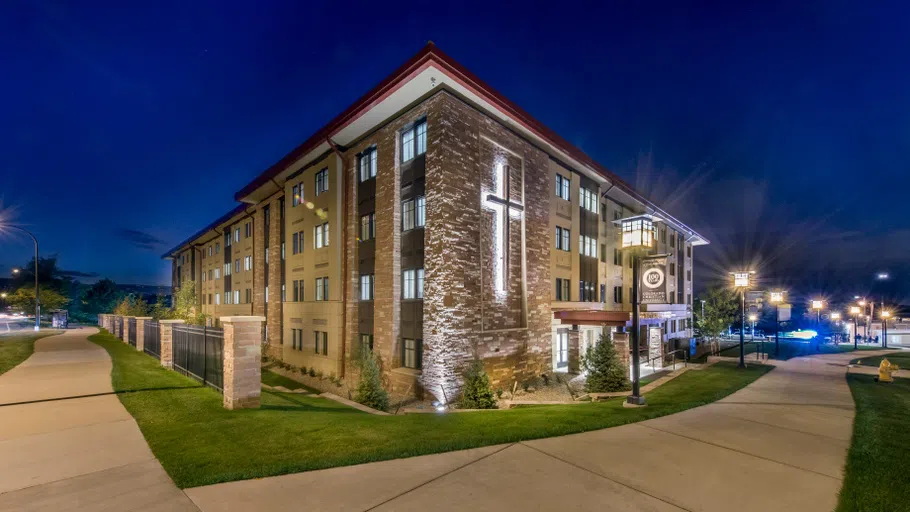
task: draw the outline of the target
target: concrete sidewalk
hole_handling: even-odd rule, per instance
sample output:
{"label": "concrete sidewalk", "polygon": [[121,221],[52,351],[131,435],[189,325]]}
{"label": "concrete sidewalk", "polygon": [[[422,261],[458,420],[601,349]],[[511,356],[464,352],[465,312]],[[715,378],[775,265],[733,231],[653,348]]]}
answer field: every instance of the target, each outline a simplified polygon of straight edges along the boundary
{"label": "concrete sidewalk", "polygon": [[777,363],[777,368],[746,388],[714,404],[644,422],[580,434],[484,448],[187,489],[186,494],[204,511],[296,509],[302,507],[314,510],[504,510],[552,509],[603,510],[676,510],[757,511],[776,510],[831,511],[836,505],[846,454],[851,440],[854,405],[845,377],[846,364],[855,354],[816,355]]}
{"label": "concrete sidewalk", "polygon": [[97,328],[70,329],[63,334],[37,340],[33,356],[0,378],[0,511],[61,510],[198,510],[183,492],[176,488],[152,454],[136,423],[119,401],[111,386],[111,360],[105,350],[86,340]]}

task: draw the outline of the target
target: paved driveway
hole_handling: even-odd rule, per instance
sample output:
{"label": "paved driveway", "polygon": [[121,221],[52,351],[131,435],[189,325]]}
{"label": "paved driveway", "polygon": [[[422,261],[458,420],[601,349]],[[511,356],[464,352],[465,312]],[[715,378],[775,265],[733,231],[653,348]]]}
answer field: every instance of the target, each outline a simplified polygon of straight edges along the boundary
{"label": "paved driveway", "polygon": [[744,389],[716,403],[669,416],[630,425],[574,435],[440,454],[188,489],[185,493],[204,511],[264,509],[357,510],[625,510],[706,510],[747,512],[773,510],[830,511],[835,507],[852,430],[854,404],[844,376],[851,354],[831,354],[780,362],[776,369]]}
{"label": "paved driveway", "polygon": [[113,394],[110,380],[111,362],[107,352],[85,338],[98,330],[90,328],[68,330],[63,334],[37,340],[33,356],[0,377],[0,511],[52,510],[56,511],[85,510],[198,510],[184,494],[175,487],[149,449],[136,423]]}

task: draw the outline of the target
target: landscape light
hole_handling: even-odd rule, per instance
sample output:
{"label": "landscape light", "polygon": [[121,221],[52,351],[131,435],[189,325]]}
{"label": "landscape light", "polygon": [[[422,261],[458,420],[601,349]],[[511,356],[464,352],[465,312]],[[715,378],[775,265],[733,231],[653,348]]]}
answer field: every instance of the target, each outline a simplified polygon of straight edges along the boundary
{"label": "landscape light", "polygon": [[851,306],[850,309],[850,314],[855,316],[856,315],[860,314],[860,308],[857,306]]}
{"label": "landscape light", "polygon": [[750,287],[750,279],[752,274],[754,274],[754,271],[739,271],[737,272],[732,272],[734,280],[734,287],[741,288],[746,288]]}
{"label": "landscape light", "polygon": [[779,303],[783,301],[783,298],[784,292],[780,291],[776,292],[771,292],[770,295],[771,296],[770,301],[773,303]]}
{"label": "landscape light", "polygon": [[755,314],[750,314],[748,317],[749,320],[753,322],[755,322],[757,319],[757,315]]}
{"label": "landscape light", "polygon": [[881,311],[881,317],[886,319],[891,317],[891,312],[886,310],[882,310],[884,311]]}

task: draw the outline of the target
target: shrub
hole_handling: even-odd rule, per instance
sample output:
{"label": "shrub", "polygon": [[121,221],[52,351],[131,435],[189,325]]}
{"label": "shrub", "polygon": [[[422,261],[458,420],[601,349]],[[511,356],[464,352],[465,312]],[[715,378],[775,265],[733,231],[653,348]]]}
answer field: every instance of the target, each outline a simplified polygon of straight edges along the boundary
{"label": "shrub", "polygon": [[587,373],[585,388],[585,392],[614,392],[627,390],[631,387],[624,367],[614,345],[611,333],[604,333],[597,344],[588,347],[582,361],[582,365]]}
{"label": "shrub", "polygon": [[504,392],[502,388],[497,388],[495,392],[496,394],[497,399],[501,399]]}
{"label": "shrub", "polygon": [[301,366],[299,369],[301,375],[306,375],[307,373],[307,369],[305,366]]}
{"label": "shrub", "polygon": [[314,377],[316,376],[316,372],[315,372],[314,368],[311,367],[308,373],[310,377]]}
{"label": "shrub", "polygon": [[482,361],[478,360],[473,360],[464,375],[465,381],[461,399],[460,407],[466,409],[492,409],[496,408],[496,400],[490,382],[489,377],[484,370]]}
{"label": "shrub", "polygon": [[389,396],[386,390],[382,387],[380,367],[377,358],[368,348],[364,347],[361,351],[361,356],[359,361],[360,371],[360,377],[356,393],[354,399],[357,402],[372,408],[383,411],[387,410],[389,406]]}

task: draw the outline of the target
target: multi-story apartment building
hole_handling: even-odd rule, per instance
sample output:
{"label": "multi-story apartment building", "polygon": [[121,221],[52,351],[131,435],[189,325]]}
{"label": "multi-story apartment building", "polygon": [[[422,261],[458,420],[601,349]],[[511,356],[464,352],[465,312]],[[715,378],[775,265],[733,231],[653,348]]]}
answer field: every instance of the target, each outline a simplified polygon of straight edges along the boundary
{"label": "multi-story apartment building", "polygon": [[395,391],[416,394],[427,392],[446,402],[455,396],[464,364],[473,358],[482,358],[495,384],[504,386],[545,372],[575,370],[578,354],[605,329],[626,329],[631,323],[631,258],[619,250],[618,219],[643,212],[660,218],[656,253],[670,254],[671,304],[643,306],[643,323],[651,340],[657,334],[666,342],[691,337],[692,247],[708,242],[430,44],[318,132],[235,194],[241,204],[164,255],[173,260],[174,287],[193,281],[201,298],[201,310],[212,317],[253,314],[267,317],[264,339],[273,356],[330,374],[351,378],[359,351],[365,346],[379,355],[385,377]]}

